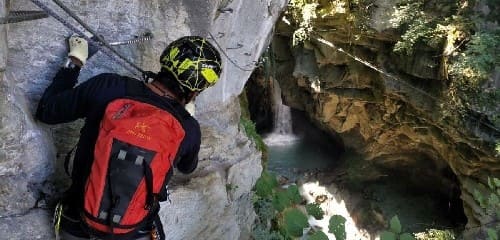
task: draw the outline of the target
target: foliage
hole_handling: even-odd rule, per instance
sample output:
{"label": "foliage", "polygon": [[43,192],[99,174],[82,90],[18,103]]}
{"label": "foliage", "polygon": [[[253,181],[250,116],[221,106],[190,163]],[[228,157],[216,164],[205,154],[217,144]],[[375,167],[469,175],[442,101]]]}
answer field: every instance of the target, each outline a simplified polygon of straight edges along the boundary
{"label": "foliage", "polygon": [[320,204],[316,203],[311,203],[307,204],[305,208],[306,208],[307,213],[312,216],[316,219],[319,220],[323,219],[324,213],[324,212],[320,206]]}
{"label": "foliage", "polygon": [[498,110],[498,104],[500,101],[500,90],[493,86],[489,87],[484,87],[496,65],[500,64],[500,32],[478,32],[471,36],[471,40],[466,44],[467,48],[457,56],[450,67],[449,72],[453,79],[448,96],[456,105],[458,109],[463,111],[469,109],[488,114],[495,125],[500,125],[500,116]]}
{"label": "foliage", "polygon": [[415,240],[415,238],[409,233],[403,233],[402,231],[402,227],[399,219],[397,215],[396,215],[391,218],[391,219],[389,223],[389,229],[381,233],[380,238],[382,240]]}
{"label": "foliage", "polygon": [[315,232],[311,235],[307,237],[307,240],[329,240],[328,236],[324,233],[320,231],[316,231],[318,232]]}
{"label": "foliage", "polygon": [[345,224],[346,220],[343,216],[337,215],[335,215],[331,217],[329,221],[329,232],[334,234],[336,240],[345,240],[346,238]]}
{"label": "foliage", "polygon": [[[324,211],[317,206],[315,207],[308,206],[315,210],[305,211],[300,205],[303,201],[298,189],[298,185],[291,185],[286,188],[279,186],[276,176],[264,170],[254,187],[255,194],[253,204],[256,215],[257,213],[256,225],[252,231],[253,238],[257,240],[291,239],[297,237],[302,237],[304,229],[309,226],[308,221],[308,215],[318,215]],[[326,235],[324,233],[312,230],[309,230],[307,239],[315,239],[320,240],[325,239]]]}
{"label": "foliage", "polygon": [[[401,39],[394,45],[394,51],[401,54],[412,55],[414,51],[425,46],[438,50],[442,50],[442,55],[436,54],[436,58],[440,56],[443,72],[440,73],[450,82],[443,109],[444,116],[454,116],[451,118],[466,120],[471,112],[481,113],[496,126],[500,126],[500,115],[499,111],[500,91],[492,84],[486,84],[494,69],[500,62],[500,35],[497,29],[484,27],[486,22],[497,15],[493,11],[489,14],[483,16],[474,10],[475,1],[464,1],[450,0],[430,2],[423,0],[399,0],[391,23],[402,32]],[[489,10],[498,10],[498,1],[485,1],[489,6]]]}
{"label": "foliage", "polygon": [[488,182],[487,186],[480,184],[478,188],[473,192],[473,197],[485,211],[493,220],[488,224],[486,229],[489,240],[497,240],[500,232],[500,221],[499,223],[500,215],[500,179],[488,177]]}
{"label": "foliage", "polygon": [[255,125],[255,124],[250,118],[250,114],[248,108],[248,101],[245,94],[244,93],[239,96],[240,108],[241,108],[240,125],[244,130],[247,136],[256,144],[256,147],[260,152],[261,150],[264,161],[266,160],[267,152],[267,147],[262,138],[257,132]]}
{"label": "foliage", "polygon": [[305,0],[291,0],[289,3],[287,12],[292,16],[292,19],[298,20],[298,25],[296,29],[293,34],[292,41],[293,47],[307,40],[309,40],[311,31],[313,31],[312,20],[316,18],[316,9],[319,4],[315,2],[311,3]]}
{"label": "foliage", "polygon": [[272,201],[273,207],[277,210],[281,212],[286,208],[290,207],[292,204],[292,202],[287,191],[279,190],[273,195]]}
{"label": "foliage", "polygon": [[277,190],[273,196],[272,199],[273,206],[279,211],[281,212],[282,211],[286,208],[299,203],[302,202],[302,198],[298,190],[298,189],[297,185],[290,185],[289,187],[284,190],[282,189]]}
{"label": "foliage", "polygon": [[437,47],[443,40],[445,32],[441,29],[437,27],[437,23],[435,18],[425,13],[424,8],[425,4],[423,0],[402,0],[400,3],[394,15],[394,18],[390,20],[394,27],[398,27],[404,29],[404,33],[402,34],[401,39],[395,44],[394,51],[409,55],[413,54],[414,47],[417,43],[422,42],[426,43],[431,46]]}
{"label": "foliage", "polygon": [[275,188],[278,187],[278,182],[275,175],[266,171],[263,171],[260,178],[257,180],[255,186],[254,185],[255,192],[259,197],[263,198],[270,197],[272,194]]}
{"label": "foliage", "polygon": [[299,204],[302,202],[302,198],[299,192],[298,186],[294,184],[289,186],[288,186],[287,190],[288,196],[293,204]]}
{"label": "foliage", "polygon": [[274,217],[276,215],[276,211],[270,199],[261,199],[258,201],[254,202],[253,206],[256,213],[259,218],[260,222],[266,223],[271,221]]}
{"label": "foliage", "polygon": [[284,211],[283,216],[283,220],[282,229],[285,233],[285,236],[300,237],[303,235],[303,229],[309,226],[307,217],[303,212],[298,209],[295,208],[291,208]]}
{"label": "foliage", "polygon": [[292,45],[295,46],[310,40],[312,36],[318,30],[314,24],[314,20],[320,18],[326,19],[341,16],[346,20],[343,25],[351,37],[359,38],[362,33],[371,32],[373,31],[369,25],[372,10],[376,8],[376,0],[361,0],[339,1],[303,0],[291,0],[288,5],[286,14],[286,18],[292,22],[295,30],[292,37]]}
{"label": "foliage", "polygon": [[489,176],[488,180],[488,184],[487,189],[491,190],[490,191],[489,193],[485,193],[480,191],[479,189],[475,189],[474,193],[473,194],[474,197],[478,202],[481,207],[482,208],[486,210],[487,214],[494,216],[500,216],[500,179],[496,178],[490,178]]}
{"label": "foliage", "polygon": [[284,240],[284,238],[279,232],[273,231],[268,231],[265,227],[261,225],[257,225],[252,231],[252,236],[254,240]]}
{"label": "foliage", "polygon": [[430,229],[426,231],[428,232],[420,233],[416,234],[416,239],[419,240],[456,240],[455,235],[452,231],[448,230],[440,230],[434,229]]}

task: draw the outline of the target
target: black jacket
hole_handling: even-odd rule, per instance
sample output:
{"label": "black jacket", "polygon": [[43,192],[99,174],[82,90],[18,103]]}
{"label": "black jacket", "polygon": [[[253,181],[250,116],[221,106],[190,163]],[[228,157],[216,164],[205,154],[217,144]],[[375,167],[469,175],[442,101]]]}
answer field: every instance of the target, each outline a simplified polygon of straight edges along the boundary
{"label": "black jacket", "polygon": [[[39,103],[35,117],[46,124],[56,124],[70,122],[81,118],[85,118],[85,123],[80,132],[80,138],[77,146],[71,175],[72,183],[66,194],[70,211],[77,216],[80,207],[83,203],[83,191],[86,180],[89,174],[93,159],[94,145],[98,135],[99,125],[107,104],[115,99],[123,97],[139,97],[171,113],[172,105],[176,116],[180,116],[182,125],[185,131],[185,135],[178,152],[178,158],[174,165],[181,173],[191,173],[197,167],[201,136],[199,124],[178,102],[158,95],[153,92],[140,81],[131,78],[109,73],[98,75],[76,86],[79,70],[62,68],[55,76],[52,83],[46,89]],[[171,176],[172,170],[167,176]]]}

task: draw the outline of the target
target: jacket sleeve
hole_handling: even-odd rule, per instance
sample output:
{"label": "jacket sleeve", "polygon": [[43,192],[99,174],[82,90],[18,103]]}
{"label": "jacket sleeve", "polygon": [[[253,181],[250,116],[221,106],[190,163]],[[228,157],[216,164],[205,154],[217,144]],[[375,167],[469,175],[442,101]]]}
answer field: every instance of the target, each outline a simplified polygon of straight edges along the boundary
{"label": "jacket sleeve", "polygon": [[194,171],[198,164],[198,154],[200,149],[201,139],[201,134],[200,127],[197,121],[193,118],[190,119],[193,121],[184,121],[184,128],[186,133],[182,143],[181,142],[181,147],[179,156],[180,156],[176,164],[176,167],[181,173],[188,174]]}
{"label": "jacket sleeve", "polygon": [[76,120],[76,119],[85,117],[86,110],[89,102],[87,97],[91,95],[91,87],[88,81],[74,88],[76,84],[79,73],[79,70],[75,69],[71,69],[61,68],[54,78],[52,83],[48,86],[39,102],[36,113],[36,118],[41,121],[48,124],[54,124],[70,122]]}

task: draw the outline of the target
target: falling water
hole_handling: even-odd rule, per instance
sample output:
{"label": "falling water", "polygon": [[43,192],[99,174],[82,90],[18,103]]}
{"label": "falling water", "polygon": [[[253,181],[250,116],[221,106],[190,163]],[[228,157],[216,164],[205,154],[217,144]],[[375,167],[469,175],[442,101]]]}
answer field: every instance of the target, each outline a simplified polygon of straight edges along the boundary
{"label": "falling water", "polygon": [[292,125],[291,108],[283,104],[281,97],[281,90],[277,80],[273,79],[272,85],[273,89],[274,124],[273,131],[269,134],[264,137],[264,142],[268,145],[285,145],[290,143],[299,139],[293,132]]}
{"label": "falling water", "polygon": [[280,87],[275,79],[273,85],[274,117],[274,127],[272,132],[264,136],[264,142],[269,146],[269,159],[268,166],[270,171],[286,177],[291,180],[293,180],[300,176],[302,172],[314,169],[322,169],[331,166],[338,159],[338,147],[330,144],[332,141],[322,132],[311,124],[303,112],[294,111],[289,107],[282,103]]}

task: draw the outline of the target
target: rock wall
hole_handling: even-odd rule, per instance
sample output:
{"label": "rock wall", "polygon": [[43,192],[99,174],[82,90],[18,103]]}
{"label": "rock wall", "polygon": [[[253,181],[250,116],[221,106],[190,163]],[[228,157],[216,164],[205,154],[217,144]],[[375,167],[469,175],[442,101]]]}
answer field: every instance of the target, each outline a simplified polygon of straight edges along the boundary
{"label": "rock wall", "polygon": [[[370,9],[369,22],[360,29],[352,19],[360,15],[360,9],[344,1],[327,4],[322,1],[309,2],[314,12],[301,19],[294,19],[293,13],[287,14],[285,19],[279,22],[273,43],[274,53],[277,65],[276,76],[280,83],[284,103],[294,108],[305,111],[317,126],[335,135],[339,135],[347,146],[355,149],[367,159],[365,167],[376,166],[380,169],[391,169],[404,173],[417,184],[432,191],[450,192],[459,187],[470,228],[492,221],[471,195],[480,184],[486,184],[488,176],[499,177],[500,160],[494,150],[494,144],[499,138],[498,133],[482,126],[476,121],[472,121],[470,126],[456,125],[445,120],[439,107],[442,102],[440,91],[446,87],[442,72],[441,50],[423,45],[417,45],[413,55],[405,56],[394,54],[392,48],[401,35],[389,24],[396,7],[395,2],[379,0],[365,7]],[[290,46],[298,36],[296,30],[304,26],[312,28],[315,34],[298,46]],[[364,175],[367,179],[375,179],[385,174],[370,168]],[[455,175],[458,179],[458,186],[454,183]]]}
{"label": "rock wall", "polygon": [[[223,61],[224,69],[219,83],[199,96],[196,102],[196,115],[202,127],[202,142],[199,168],[192,174],[182,177],[178,172],[172,182],[171,203],[165,203],[160,214],[169,239],[248,239],[254,215],[251,203],[251,188],[261,172],[260,155],[253,144],[238,127],[240,113],[237,98],[260,56],[267,46],[276,20],[285,6],[285,0],[253,1],[215,1],[193,0],[184,1],[154,0],[149,1],[127,0],[99,1],[95,0],[75,1],[63,0],[65,4],[108,41],[127,40],[151,31],[154,40],[138,45],[119,46],[115,49],[144,69],[154,71],[159,69],[158,59],[161,52],[168,43],[184,35],[201,35],[212,39],[224,53]],[[51,126],[36,121],[33,116],[39,98],[66,57],[67,51],[65,39],[72,33],[52,17],[40,20],[0,25],[0,180],[0,231],[5,239],[53,239],[51,224],[51,207],[69,180],[61,169],[63,157],[76,142],[81,122]],[[81,74],[78,82],[83,82],[91,76],[103,72],[115,72],[126,75],[132,74],[101,52],[88,61]],[[28,1],[0,0],[0,18],[15,10],[40,10]],[[51,1],[43,1],[53,9],[65,16]]]}

